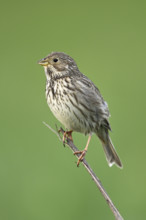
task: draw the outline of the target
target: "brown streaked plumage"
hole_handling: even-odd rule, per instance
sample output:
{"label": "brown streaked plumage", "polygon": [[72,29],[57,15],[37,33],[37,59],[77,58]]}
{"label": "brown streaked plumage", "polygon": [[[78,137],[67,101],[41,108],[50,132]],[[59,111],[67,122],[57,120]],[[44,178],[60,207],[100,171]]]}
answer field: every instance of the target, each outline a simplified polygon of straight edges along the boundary
{"label": "brown streaked plumage", "polygon": [[47,78],[46,87],[46,94],[47,102],[51,110],[55,116],[65,127],[68,130],[65,134],[64,139],[67,134],[71,138],[72,131],[80,132],[89,135],[88,141],[86,146],[84,150],[76,153],[81,153],[80,157],[77,164],[78,165],[85,155],[91,138],[92,133],[95,133],[99,138],[103,146],[109,166],[115,164],[120,167],[122,167],[122,164],[117,154],[109,136],[110,125],[108,120],[109,116],[109,112],[107,104],[102,97],[98,89],[93,82],[80,72],[74,60],[69,56],[64,53],[60,52],[53,52],[43,59],[38,62],[40,65],[44,66],[46,78]]}

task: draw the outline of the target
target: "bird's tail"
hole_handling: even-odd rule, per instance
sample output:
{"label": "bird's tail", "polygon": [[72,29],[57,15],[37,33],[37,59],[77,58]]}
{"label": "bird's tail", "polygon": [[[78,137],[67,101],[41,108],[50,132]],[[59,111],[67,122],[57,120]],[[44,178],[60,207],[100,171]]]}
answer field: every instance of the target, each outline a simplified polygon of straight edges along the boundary
{"label": "bird's tail", "polygon": [[122,162],[120,160],[119,156],[117,154],[115,149],[109,136],[108,131],[106,132],[105,130],[101,130],[103,131],[97,134],[99,138],[101,141],[106,157],[108,164],[110,167],[114,164],[115,164],[119,167],[122,168]]}

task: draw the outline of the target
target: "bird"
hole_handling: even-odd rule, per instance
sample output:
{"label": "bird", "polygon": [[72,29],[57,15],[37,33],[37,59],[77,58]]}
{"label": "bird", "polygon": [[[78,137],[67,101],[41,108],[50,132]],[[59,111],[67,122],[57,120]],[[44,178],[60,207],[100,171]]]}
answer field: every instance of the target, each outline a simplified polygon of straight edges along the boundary
{"label": "bird", "polygon": [[46,89],[45,91],[47,103],[50,109],[54,115],[64,126],[66,130],[63,136],[63,142],[67,136],[69,138],[73,141],[72,136],[72,132],[79,132],[88,135],[88,140],[84,150],[75,152],[74,154],[80,154],[78,159],[77,166],[78,166],[85,156],[87,152],[90,140],[91,140],[92,134],[96,134],[99,139],[100,140],[104,150],[107,162],[110,167],[114,164],[118,167],[122,169],[122,163],[116,151],[109,135],[109,131],[111,131],[111,127],[109,121],[110,115],[107,102],[103,98],[99,90],[92,81],[79,70],[77,65],[73,58],[63,52],[53,52],[37,62],[44,67],[46,78]]}

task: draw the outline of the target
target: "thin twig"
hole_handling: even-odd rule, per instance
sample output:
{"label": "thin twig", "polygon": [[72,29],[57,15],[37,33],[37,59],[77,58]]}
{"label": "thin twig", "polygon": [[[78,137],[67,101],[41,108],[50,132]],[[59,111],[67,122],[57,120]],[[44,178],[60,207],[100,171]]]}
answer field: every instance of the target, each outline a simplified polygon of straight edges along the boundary
{"label": "thin twig", "polygon": [[[58,132],[57,132],[48,125],[47,123],[43,122],[44,125],[49,128],[52,132],[56,134],[60,141],[62,141],[60,136]],[[56,128],[57,128],[57,127],[56,126]]]}
{"label": "thin twig", "polygon": [[[91,176],[98,188],[107,202],[107,203],[109,206],[114,215],[116,220],[123,220],[123,218],[120,214],[116,207],[115,206],[107,193],[104,188],[99,179],[95,174],[85,159],[83,159],[82,162],[83,165]],[[69,138],[66,138],[66,143],[70,148],[73,152],[79,151],[77,147],[74,144]],[[60,141],[62,141],[60,135],[53,129],[47,124],[44,122],[43,122],[52,132],[56,134]],[[63,135],[65,131],[61,128],[60,127],[60,131]],[[76,157],[79,158],[80,154],[76,154]]]}

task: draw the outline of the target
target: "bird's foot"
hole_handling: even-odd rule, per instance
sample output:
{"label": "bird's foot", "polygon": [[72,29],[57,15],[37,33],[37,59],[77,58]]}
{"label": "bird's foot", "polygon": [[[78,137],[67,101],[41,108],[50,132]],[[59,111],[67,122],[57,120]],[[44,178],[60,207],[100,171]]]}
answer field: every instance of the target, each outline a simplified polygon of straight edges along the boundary
{"label": "bird's foot", "polygon": [[[73,131],[71,129],[70,131],[66,131],[64,132],[62,140],[64,145],[65,145],[65,141],[68,137],[73,143],[72,133]],[[57,131],[60,132],[60,131],[61,130]]]}
{"label": "bird's foot", "polygon": [[77,163],[77,167],[78,167],[80,163],[84,158],[86,154],[87,150],[85,149],[82,151],[78,151],[74,152],[74,155],[79,154],[81,154],[78,159]]}

